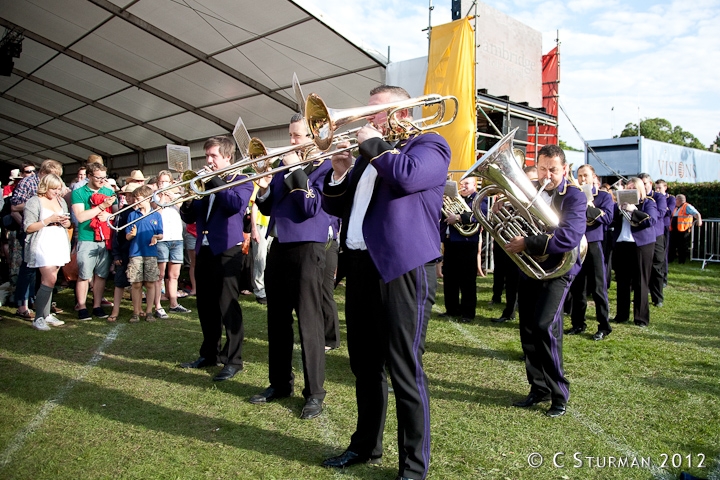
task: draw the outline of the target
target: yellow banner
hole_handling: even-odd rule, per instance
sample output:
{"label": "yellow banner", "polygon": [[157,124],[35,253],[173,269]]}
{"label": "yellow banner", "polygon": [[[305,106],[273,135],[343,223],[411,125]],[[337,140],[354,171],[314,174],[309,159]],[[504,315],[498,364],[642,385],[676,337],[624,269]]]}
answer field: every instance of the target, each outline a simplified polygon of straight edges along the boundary
{"label": "yellow banner", "polygon": [[[450,170],[466,170],[476,162],[475,136],[476,128],[475,90],[475,38],[469,17],[432,28],[428,61],[428,69],[424,91],[427,94],[453,95],[459,100],[458,116],[452,124],[436,130],[448,141],[452,151]],[[429,115],[430,107],[423,115]]]}

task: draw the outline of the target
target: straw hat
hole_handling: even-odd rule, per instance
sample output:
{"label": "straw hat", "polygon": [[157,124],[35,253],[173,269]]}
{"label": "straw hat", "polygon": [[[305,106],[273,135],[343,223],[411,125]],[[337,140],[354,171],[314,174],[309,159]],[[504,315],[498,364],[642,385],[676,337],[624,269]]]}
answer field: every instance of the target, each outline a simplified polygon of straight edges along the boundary
{"label": "straw hat", "polygon": [[140,181],[144,182],[146,179],[143,174],[141,170],[133,170],[127,178],[127,181]]}
{"label": "straw hat", "polygon": [[142,185],[140,185],[136,183],[128,183],[120,190],[124,193],[130,193],[132,192],[141,186]]}

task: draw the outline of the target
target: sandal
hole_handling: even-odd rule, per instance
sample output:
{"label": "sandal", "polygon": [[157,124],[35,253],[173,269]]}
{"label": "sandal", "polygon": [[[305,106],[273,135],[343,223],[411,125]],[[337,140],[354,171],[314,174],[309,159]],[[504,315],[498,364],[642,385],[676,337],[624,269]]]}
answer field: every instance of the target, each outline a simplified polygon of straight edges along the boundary
{"label": "sandal", "polygon": [[129,320],[129,323],[137,323],[140,321],[139,316],[138,314],[133,314]]}
{"label": "sandal", "polygon": [[107,322],[116,322],[118,317],[119,316],[114,315],[110,315],[107,319]]}
{"label": "sandal", "polygon": [[29,309],[27,309],[23,312],[22,313],[19,309],[15,311],[15,315],[26,320],[34,320],[35,316],[33,312]]}
{"label": "sandal", "polygon": [[189,294],[183,290],[178,290],[177,294],[177,298],[184,298],[188,296]]}

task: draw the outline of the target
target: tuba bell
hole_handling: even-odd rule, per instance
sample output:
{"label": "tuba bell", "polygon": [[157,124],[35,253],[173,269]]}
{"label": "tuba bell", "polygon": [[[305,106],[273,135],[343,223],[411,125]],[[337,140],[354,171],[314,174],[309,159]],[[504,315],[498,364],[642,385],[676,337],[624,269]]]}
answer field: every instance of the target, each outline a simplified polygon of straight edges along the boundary
{"label": "tuba bell", "polygon": [[[537,190],[519,166],[513,152],[513,138],[518,129],[515,128],[495,145],[461,177],[476,176],[482,179],[484,187],[477,194],[473,202],[473,211],[478,221],[503,248],[515,236],[528,236],[546,234],[559,226],[559,217],[552,207],[539,197],[544,189]],[[579,254],[582,262],[587,250],[587,241],[583,235],[579,246],[564,254],[559,263],[549,268],[539,266],[548,256],[534,257],[524,252],[516,254],[508,253],[510,257],[527,276],[540,280],[559,277],[568,272],[576,262]],[[490,213],[485,218],[480,208],[483,197],[499,194],[498,201],[510,203],[502,208],[496,213]]]}

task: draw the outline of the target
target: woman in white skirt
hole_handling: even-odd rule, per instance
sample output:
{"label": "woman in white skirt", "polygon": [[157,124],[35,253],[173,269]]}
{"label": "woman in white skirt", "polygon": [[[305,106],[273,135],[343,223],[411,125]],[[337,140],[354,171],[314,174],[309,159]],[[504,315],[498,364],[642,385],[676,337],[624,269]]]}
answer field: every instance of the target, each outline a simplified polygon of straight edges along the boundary
{"label": "woman in white skirt", "polygon": [[41,286],[37,293],[35,302],[36,316],[32,327],[43,331],[50,330],[50,325],[59,326],[65,324],[50,313],[53,290],[57,279],[58,269],[70,261],[70,245],[67,230],[71,225],[67,205],[61,194],[65,185],[57,175],[47,174],[40,180],[36,196],[29,199],[25,205],[24,216],[24,230],[28,234],[26,238],[25,259],[29,268],[38,268],[41,274]]}

